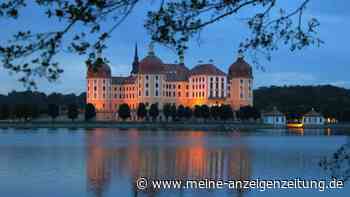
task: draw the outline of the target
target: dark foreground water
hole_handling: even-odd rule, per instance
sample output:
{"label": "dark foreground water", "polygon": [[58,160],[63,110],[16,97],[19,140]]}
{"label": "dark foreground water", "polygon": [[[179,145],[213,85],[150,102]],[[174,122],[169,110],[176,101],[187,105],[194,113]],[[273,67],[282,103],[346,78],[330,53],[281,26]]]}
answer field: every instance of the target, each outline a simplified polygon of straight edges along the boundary
{"label": "dark foreground water", "polygon": [[136,191],[134,181],[140,177],[152,179],[221,179],[225,180],[242,179],[328,179],[329,174],[319,167],[318,163],[322,157],[331,155],[342,145],[350,142],[350,138],[342,131],[320,130],[289,131],[285,130],[259,130],[248,132],[165,131],[148,131],[105,129],[83,130],[70,130],[66,129],[52,130],[46,129],[34,130],[0,130],[0,197],[71,197],[86,196],[97,197],[162,196],[198,196],[202,197],[223,196],[294,196],[350,196],[350,187],[347,183],[343,189],[331,189],[321,192],[316,189],[271,189],[262,192],[257,190],[239,191],[232,189],[171,189]]}

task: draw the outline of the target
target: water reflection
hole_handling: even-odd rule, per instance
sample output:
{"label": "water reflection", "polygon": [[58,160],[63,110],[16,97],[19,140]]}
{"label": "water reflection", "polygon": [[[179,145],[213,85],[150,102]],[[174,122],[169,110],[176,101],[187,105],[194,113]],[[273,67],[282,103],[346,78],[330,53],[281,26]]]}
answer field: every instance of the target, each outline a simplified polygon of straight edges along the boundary
{"label": "water reflection", "polygon": [[[179,145],[170,143],[166,146],[157,144],[150,143],[143,144],[141,137],[139,131],[128,131],[126,137],[121,133],[114,133],[115,137],[119,137],[126,141],[126,144],[122,146],[108,146],[111,133],[96,129],[88,135],[87,167],[88,183],[89,187],[97,197],[103,196],[110,184],[116,183],[126,179],[130,180],[128,185],[137,197],[137,192],[134,186],[137,178],[141,177],[145,177],[156,180],[163,179],[196,179],[200,180],[207,179],[221,179],[225,180],[240,179],[244,180],[249,178],[251,174],[251,160],[249,156],[249,149],[244,144],[240,143],[227,147],[213,147],[204,140],[206,133],[197,131],[185,133],[187,135],[176,135],[175,142],[187,141],[187,143]],[[151,196],[155,196],[158,191],[145,191]]]}

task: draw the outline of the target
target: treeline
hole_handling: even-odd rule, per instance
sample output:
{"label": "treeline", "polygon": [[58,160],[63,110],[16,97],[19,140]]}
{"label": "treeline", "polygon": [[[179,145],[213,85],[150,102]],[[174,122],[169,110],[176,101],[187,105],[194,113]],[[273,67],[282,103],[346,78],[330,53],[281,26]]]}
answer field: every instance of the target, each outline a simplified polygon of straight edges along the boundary
{"label": "treeline", "polygon": [[[259,111],[254,108],[249,106],[243,107],[238,111],[234,112],[230,105],[213,106],[209,107],[208,105],[196,105],[193,109],[179,104],[178,108],[175,104],[165,104],[160,110],[157,103],[151,104],[148,108],[144,103],[140,103],[136,111],[136,115],[139,120],[151,120],[153,121],[158,120],[161,112],[165,120],[163,121],[178,121],[189,120],[193,118],[204,121],[211,120],[219,120],[224,121],[236,119],[245,120],[254,120],[259,119],[260,115]],[[120,105],[117,111],[119,116],[122,120],[126,120],[131,118],[131,111],[129,105],[125,103]]]}
{"label": "treeline", "polygon": [[289,117],[294,116],[301,115],[308,112],[313,108],[317,111],[322,113],[325,117],[332,117],[336,118],[341,121],[350,121],[350,90],[343,88],[333,86],[329,85],[323,85],[321,86],[290,86],[276,87],[278,86],[264,87],[260,88],[254,91],[254,106],[261,110],[270,110],[275,106],[281,111],[287,114]]}
{"label": "treeline", "polygon": [[26,120],[39,118],[41,115],[49,116],[55,119],[62,114],[68,114],[68,112],[72,112],[77,111],[78,115],[85,107],[85,92],[79,95],[71,94],[66,94],[54,93],[47,95],[43,93],[30,91],[18,92],[13,91],[7,95],[0,95],[0,119],[21,119]]}

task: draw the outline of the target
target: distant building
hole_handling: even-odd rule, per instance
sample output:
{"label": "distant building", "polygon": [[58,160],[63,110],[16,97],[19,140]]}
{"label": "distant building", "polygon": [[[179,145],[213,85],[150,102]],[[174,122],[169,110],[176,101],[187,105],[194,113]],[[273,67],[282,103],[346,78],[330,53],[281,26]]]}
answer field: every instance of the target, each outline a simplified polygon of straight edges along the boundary
{"label": "distant building", "polygon": [[262,120],[264,124],[267,124],[277,126],[286,126],[286,122],[287,123],[285,114],[281,113],[283,112],[278,111],[276,107],[274,107],[272,111],[268,112],[266,112],[262,113]]}
{"label": "distant building", "polygon": [[120,104],[127,103],[133,112],[135,111],[140,103],[144,103],[147,107],[154,103],[158,103],[160,110],[167,103],[192,107],[205,104],[210,106],[213,105],[230,104],[233,109],[237,110],[243,106],[253,106],[253,75],[251,66],[245,62],[243,55],[240,53],[237,59],[229,68],[228,74],[222,71],[210,61],[211,63],[195,65],[192,69],[188,69],[181,60],[179,64],[172,64],[164,63],[156,54],[151,43],[149,48],[148,55],[139,61],[137,46],[135,48],[135,53],[130,76],[122,77],[112,76],[110,67],[105,63],[97,67],[88,64],[87,81],[87,103],[93,104],[99,113],[111,114],[115,114]]}
{"label": "distant building", "polygon": [[323,115],[315,111],[313,107],[312,110],[304,115],[302,119],[302,121],[305,127],[306,126],[320,125],[324,125],[325,121],[325,119]]}

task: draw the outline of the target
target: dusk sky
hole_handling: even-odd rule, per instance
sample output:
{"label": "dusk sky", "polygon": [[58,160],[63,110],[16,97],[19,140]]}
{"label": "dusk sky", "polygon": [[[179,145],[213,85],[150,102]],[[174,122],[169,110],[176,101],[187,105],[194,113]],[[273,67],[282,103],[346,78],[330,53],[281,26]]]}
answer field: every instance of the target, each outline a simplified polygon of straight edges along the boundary
{"label": "dusk sky", "polygon": [[[346,0],[323,1],[319,0],[311,0],[305,15],[315,17],[320,21],[321,25],[319,34],[321,39],[326,43],[319,48],[313,47],[292,53],[283,46],[278,52],[272,54],[272,59],[269,63],[262,58],[260,62],[265,68],[265,72],[254,67],[255,88],[273,85],[309,85],[330,84],[343,87],[350,88],[350,59],[349,55],[350,37],[350,13],[348,9],[350,5],[350,1]],[[190,47],[185,56],[185,64],[190,68],[194,67],[201,60],[207,63],[211,58],[217,66],[226,72],[237,56],[236,52],[240,41],[247,37],[247,28],[244,22],[237,16],[228,18],[206,29],[201,35],[202,42],[199,46],[195,40],[190,43]],[[141,3],[137,6],[132,14],[114,33],[108,43],[108,48],[103,55],[111,61],[111,67],[114,75],[127,75],[130,71],[134,53],[134,46],[137,41],[139,48],[139,55],[141,59],[147,54],[147,46],[149,42],[149,37],[143,27],[146,12],[156,4]],[[63,52],[56,59],[61,62],[65,72],[57,82],[50,83],[45,80],[38,80],[38,91],[50,92],[79,93],[85,91],[85,81],[86,67],[84,63],[85,57]],[[33,7],[28,7],[18,21],[0,18],[0,25],[2,29],[0,33],[1,43],[5,43],[14,32],[25,29],[34,29],[39,32],[57,28],[63,24],[57,22],[45,20],[43,14]],[[0,66],[1,89],[0,93],[4,94],[13,90],[19,91],[24,89],[22,85],[16,81],[17,75],[11,75]],[[156,53],[164,62],[173,63],[177,60],[176,53],[156,44]],[[287,3],[283,1],[286,8],[295,8],[299,1],[292,1],[295,3]],[[252,62],[248,55],[247,62]]]}

